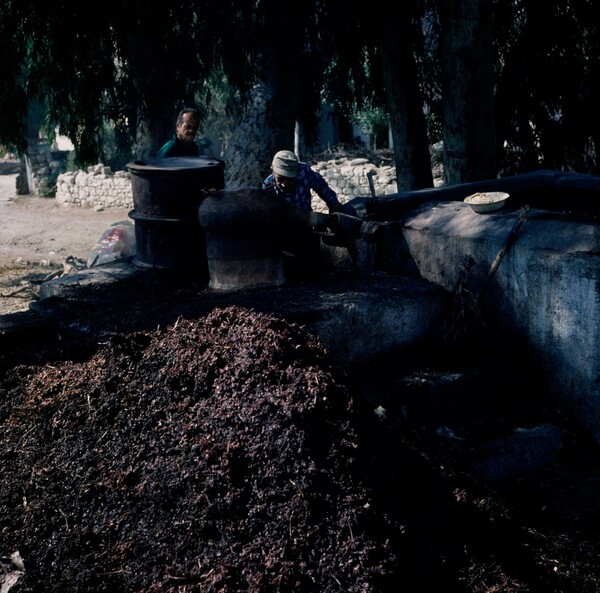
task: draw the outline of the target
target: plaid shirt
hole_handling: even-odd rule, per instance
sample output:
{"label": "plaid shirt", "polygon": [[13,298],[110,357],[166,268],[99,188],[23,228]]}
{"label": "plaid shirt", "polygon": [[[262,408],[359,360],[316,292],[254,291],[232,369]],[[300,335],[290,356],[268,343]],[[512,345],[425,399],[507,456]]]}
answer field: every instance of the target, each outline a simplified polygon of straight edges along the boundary
{"label": "plaid shirt", "polygon": [[298,165],[298,174],[296,184],[296,189],[294,194],[285,194],[277,187],[273,174],[269,175],[263,182],[263,189],[273,189],[275,193],[291,203],[304,210],[311,211],[312,190],[329,206],[333,205],[338,203],[337,195],[328,185],[324,178],[305,163],[300,162]]}

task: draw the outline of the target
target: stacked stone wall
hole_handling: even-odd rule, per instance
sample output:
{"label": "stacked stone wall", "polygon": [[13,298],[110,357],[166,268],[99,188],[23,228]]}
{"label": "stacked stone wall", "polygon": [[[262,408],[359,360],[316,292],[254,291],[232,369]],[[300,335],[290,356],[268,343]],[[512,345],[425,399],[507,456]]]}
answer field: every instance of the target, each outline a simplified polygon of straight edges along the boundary
{"label": "stacked stone wall", "polygon": [[128,208],[133,207],[133,199],[129,171],[118,171],[113,173],[109,167],[99,164],[94,166],[88,167],[87,171],[80,170],[73,172],[67,172],[59,175],[57,182],[56,199],[59,204],[70,207],[93,208],[97,209],[114,208]]}
{"label": "stacked stone wall", "polygon": [[[26,195],[32,193],[44,197],[55,197],[57,179],[61,172],[66,171],[69,151],[55,150],[48,144],[39,144],[37,147],[29,149],[28,154],[29,161],[31,168],[31,180],[28,182],[27,164],[25,159],[21,159],[20,166],[20,170],[16,180],[16,189],[18,195]],[[30,187],[30,183],[33,183],[33,187]]]}
{"label": "stacked stone wall", "polygon": [[[133,202],[130,175],[128,171],[112,172],[109,167],[99,164],[89,168],[85,171],[66,172],[58,176],[56,188],[56,200],[63,206],[101,209],[115,207],[133,208]],[[312,167],[321,174],[336,193],[341,202],[345,203],[355,197],[366,197],[372,195],[367,174],[372,171],[372,178],[375,194],[379,196],[396,193],[395,169],[391,166],[378,167],[365,158],[341,158],[317,163]],[[326,212],[326,206],[320,198],[313,196],[313,211]]]}
{"label": "stacked stone wall", "polygon": [[[322,175],[329,185],[337,194],[340,202],[345,203],[356,197],[367,197],[372,195],[369,182],[368,174],[372,173],[371,179],[374,187],[375,195],[379,196],[392,194],[397,192],[397,187],[395,175],[395,168],[391,166],[378,167],[365,158],[343,158],[319,162],[313,165],[313,169]],[[326,206],[317,196],[313,196],[312,205],[313,210],[317,212],[326,211]]]}

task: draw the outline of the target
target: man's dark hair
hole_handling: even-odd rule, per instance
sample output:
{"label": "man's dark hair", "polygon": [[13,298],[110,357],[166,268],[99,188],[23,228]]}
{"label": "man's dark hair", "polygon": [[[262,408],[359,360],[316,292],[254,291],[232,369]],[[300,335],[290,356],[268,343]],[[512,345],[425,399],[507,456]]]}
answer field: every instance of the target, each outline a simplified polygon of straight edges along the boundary
{"label": "man's dark hair", "polygon": [[176,123],[178,124],[182,123],[183,119],[183,117],[186,113],[190,113],[194,115],[198,120],[200,120],[200,116],[198,110],[194,108],[186,107],[182,109],[181,110],[177,117]]}

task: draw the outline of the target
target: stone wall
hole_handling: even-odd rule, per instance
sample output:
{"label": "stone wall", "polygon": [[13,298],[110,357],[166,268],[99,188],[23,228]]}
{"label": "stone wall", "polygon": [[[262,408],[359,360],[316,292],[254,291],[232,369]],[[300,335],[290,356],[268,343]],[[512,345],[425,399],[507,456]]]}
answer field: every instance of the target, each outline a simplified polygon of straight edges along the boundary
{"label": "stone wall", "polygon": [[[57,202],[64,206],[101,209],[115,207],[133,208],[133,200],[129,171],[112,172],[109,167],[99,164],[84,171],[66,172],[58,176],[55,195]],[[312,167],[323,176],[331,187],[338,195],[339,200],[344,203],[355,197],[372,195],[367,175],[372,170],[372,179],[376,195],[387,195],[396,193],[395,167],[389,166],[377,166],[365,158],[340,158],[317,163]],[[323,201],[316,196],[313,199],[313,210],[317,212],[327,211]]]}
{"label": "stone wall", "polygon": [[[329,185],[337,194],[340,201],[345,203],[355,197],[366,197],[371,196],[371,191],[367,174],[372,172],[372,178],[375,194],[379,196],[397,193],[397,188],[395,176],[395,168],[391,166],[378,167],[365,158],[342,158],[317,163],[312,167],[322,175]],[[314,211],[322,211],[326,210],[324,202],[315,196],[312,203]]]}
{"label": "stone wall", "polygon": [[113,208],[128,208],[133,207],[133,201],[129,171],[118,171],[113,173],[109,167],[99,164],[91,167],[84,171],[67,172],[59,175],[57,182],[56,199],[59,204],[70,207],[93,208],[98,209]]}
{"label": "stone wall", "polygon": [[[16,189],[18,195],[26,195],[31,193],[44,197],[51,197],[55,196],[57,179],[61,172],[65,171],[68,157],[69,151],[59,150],[54,150],[50,144],[40,143],[37,147],[29,149],[27,157],[21,159],[20,164],[20,169],[16,181]],[[29,159],[30,171],[27,171],[27,158]]]}

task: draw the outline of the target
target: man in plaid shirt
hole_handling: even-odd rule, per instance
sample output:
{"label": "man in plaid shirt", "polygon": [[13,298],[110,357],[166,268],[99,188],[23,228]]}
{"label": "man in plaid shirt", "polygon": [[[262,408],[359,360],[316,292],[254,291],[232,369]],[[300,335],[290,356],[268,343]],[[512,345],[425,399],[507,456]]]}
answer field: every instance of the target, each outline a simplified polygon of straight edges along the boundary
{"label": "man in plaid shirt", "polygon": [[303,210],[312,211],[311,200],[311,189],[327,204],[330,214],[341,211],[342,207],[335,192],[330,188],[324,178],[305,163],[299,161],[296,155],[291,151],[283,150],[276,153],[272,162],[272,173],[263,181],[263,189],[271,189],[279,196]]}

